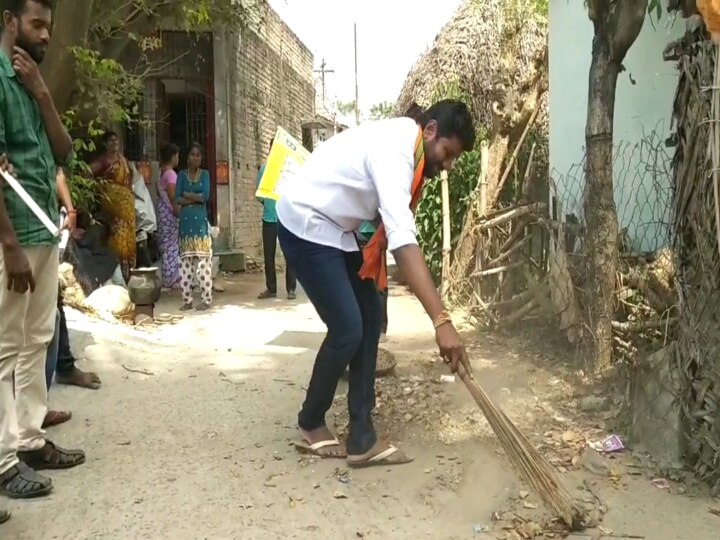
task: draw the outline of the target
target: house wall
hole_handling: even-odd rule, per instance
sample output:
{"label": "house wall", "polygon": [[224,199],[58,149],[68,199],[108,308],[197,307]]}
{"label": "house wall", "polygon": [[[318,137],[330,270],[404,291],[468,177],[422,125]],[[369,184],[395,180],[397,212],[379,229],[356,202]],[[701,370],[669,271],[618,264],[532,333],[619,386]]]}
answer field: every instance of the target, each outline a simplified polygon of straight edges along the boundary
{"label": "house wall", "polygon": [[[620,227],[625,228],[633,250],[654,250],[667,244],[670,195],[669,157],[672,151],[663,144],[670,134],[671,107],[677,83],[677,74],[673,63],[665,63],[661,57],[665,46],[684,32],[684,24],[681,20],[670,26],[668,16],[664,14],[659,22],[647,20],[638,39],[629,51],[624,64],[626,71],[620,75],[616,96],[614,141],[615,151],[614,177],[616,202]],[[559,0],[550,3],[549,59],[550,83],[550,167],[565,214],[573,213],[582,218],[582,193],[584,182],[585,126],[593,28],[582,2]]]}
{"label": "house wall", "polygon": [[233,67],[225,72],[229,77],[229,103],[231,178],[232,198],[228,209],[231,213],[232,230],[230,235],[231,247],[253,257],[261,254],[261,207],[255,198],[257,173],[267,154],[270,142],[278,126],[282,127],[300,140],[302,136],[302,123],[314,116],[315,91],[313,76],[313,55],[274,11],[268,10],[264,23],[259,31],[245,30],[238,34],[229,34],[227,38],[227,65]]}

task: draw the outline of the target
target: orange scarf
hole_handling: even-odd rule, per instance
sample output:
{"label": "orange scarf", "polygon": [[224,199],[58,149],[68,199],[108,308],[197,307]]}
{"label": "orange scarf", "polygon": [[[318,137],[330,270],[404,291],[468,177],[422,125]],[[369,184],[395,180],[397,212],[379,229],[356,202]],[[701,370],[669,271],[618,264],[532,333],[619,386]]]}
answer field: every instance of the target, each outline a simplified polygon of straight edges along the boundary
{"label": "orange scarf", "polygon": [[[366,246],[363,251],[364,262],[359,272],[360,279],[373,279],[380,291],[386,290],[388,281],[386,260],[384,256],[388,246],[384,225],[380,224],[376,231]],[[423,173],[425,162],[423,139],[423,131],[420,127],[415,144],[415,163],[414,176],[411,188],[411,197],[410,208],[414,212],[422,194],[423,180]]]}

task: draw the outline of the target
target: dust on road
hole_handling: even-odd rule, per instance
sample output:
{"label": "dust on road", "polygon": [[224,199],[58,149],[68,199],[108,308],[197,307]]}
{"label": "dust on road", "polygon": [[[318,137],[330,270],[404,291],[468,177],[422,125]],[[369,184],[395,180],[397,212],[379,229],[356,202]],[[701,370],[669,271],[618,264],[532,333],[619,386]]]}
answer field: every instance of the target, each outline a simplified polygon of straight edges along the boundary
{"label": "dust on road", "polygon": [[[48,499],[10,503],[14,519],[0,527],[0,537],[19,540],[64,539],[179,539],[372,538],[415,539],[516,538],[491,519],[514,514],[541,524],[545,518],[532,495],[525,494],[493,440],[486,423],[461,385],[438,381],[445,368],[435,362],[431,328],[415,299],[396,292],[390,299],[390,342],[384,345],[398,358],[397,377],[379,382],[378,427],[415,458],[415,463],[400,467],[348,472],[342,460],[317,461],[298,455],[290,445],[295,439],[295,420],[316,348],[324,332],[311,307],[301,298],[296,304],[278,300],[265,304],[252,300],[261,287],[259,275],[235,278],[212,311],[152,330],[135,330],[69,313],[74,352],[85,359],[79,366],[99,372],[104,384],[98,392],[55,386],[51,392],[52,408],[73,410],[73,421],[50,432],[50,437],[61,446],[85,448],[89,461],[79,469],[52,473],[56,488]],[[625,462],[611,463],[620,479],[568,467],[568,479],[575,483],[588,481],[610,508],[603,525],[618,534],[642,535],[649,540],[715,539],[720,518],[708,511],[714,501],[675,495],[652,486],[644,476],[625,474]],[[583,437],[583,428],[561,414],[565,402],[555,374],[542,368],[500,339],[483,338],[471,347],[480,382],[524,429],[542,441],[569,430]],[[547,452],[560,458],[582,444],[562,436]],[[341,384],[333,417],[342,431],[344,422]],[[178,300],[164,299],[160,311],[175,310]]]}

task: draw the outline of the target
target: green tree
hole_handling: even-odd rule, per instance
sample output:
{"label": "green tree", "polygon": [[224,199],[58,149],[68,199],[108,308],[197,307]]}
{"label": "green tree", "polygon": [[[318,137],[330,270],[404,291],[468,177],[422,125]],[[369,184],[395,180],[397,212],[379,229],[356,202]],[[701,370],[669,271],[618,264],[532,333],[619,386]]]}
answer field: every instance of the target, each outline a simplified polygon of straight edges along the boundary
{"label": "green tree", "polygon": [[[56,0],[54,12],[54,32],[41,70],[56,105],[70,131],[79,137],[75,140],[76,154],[83,150],[94,151],[94,146],[87,137],[97,135],[101,128],[113,122],[121,123],[137,118],[144,78],[156,68],[150,54],[162,46],[159,31],[162,25],[170,24],[186,32],[203,31],[223,26],[238,31],[246,27],[261,24],[268,0]],[[70,187],[78,207],[89,206],[96,200],[95,183],[82,180],[88,173],[87,163],[77,158],[70,166]],[[137,61],[134,66],[123,65],[120,60],[126,57],[129,50],[133,51]]]}
{"label": "green tree", "polygon": [[354,99],[353,101],[347,102],[338,101],[334,104],[338,112],[344,115],[349,115],[354,114],[356,105]]}
{"label": "green tree", "polygon": [[373,105],[370,109],[370,118],[374,120],[389,118],[394,117],[394,104],[390,102],[385,101]]}

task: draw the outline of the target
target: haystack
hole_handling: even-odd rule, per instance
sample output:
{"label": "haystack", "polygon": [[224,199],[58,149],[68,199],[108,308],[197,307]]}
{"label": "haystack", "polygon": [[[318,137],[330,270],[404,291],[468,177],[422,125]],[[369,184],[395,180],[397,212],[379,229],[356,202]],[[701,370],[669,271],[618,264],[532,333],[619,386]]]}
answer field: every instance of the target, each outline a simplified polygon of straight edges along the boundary
{"label": "haystack", "polygon": [[547,18],[537,14],[534,2],[527,0],[463,0],[456,13],[440,32],[431,48],[419,58],[408,75],[397,102],[397,112],[405,111],[413,100],[424,106],[457,89],[473,111],[478,126],[490,135],[501,114],[505,124],[518,126],[536,106],[542,107],[535,125],[547,135],[548,119],[546,88],[547,84],[546,51],[548,26]]}
{"label": "haystack", "polygon": [[397,112],[405,111],[413,101],[425,107],[440,98],[451,97],[463,99],[472,110],[478,132],[489,144],[489,160],[482,196],[484,208],[475,202],[481,198],[479,182],[471,200],[450,270],[450,291],[465,280],[476,257],[477,235],[473,232],[482,212],[490,212],[497,206],[503,186],[512,175],[503,173],[509,165],[515,165],[519,171],[525,170],[528,160],[533,156],[528,192],[546,193],[548,178],[548,122],[547,14],[537,13],[537,2],[530,0],[463,0],[457,12],[441,31],[432,46],[413,66],[402,89],[396,106]]}

